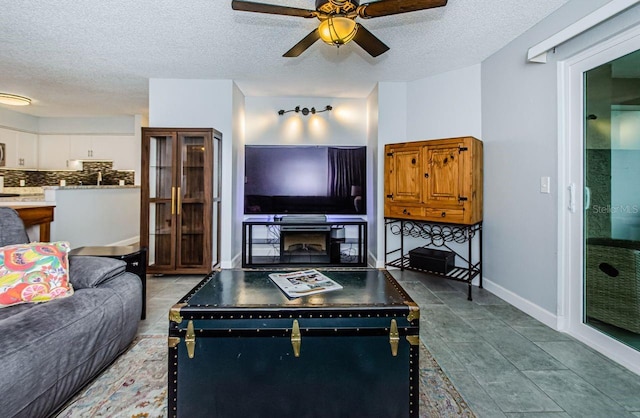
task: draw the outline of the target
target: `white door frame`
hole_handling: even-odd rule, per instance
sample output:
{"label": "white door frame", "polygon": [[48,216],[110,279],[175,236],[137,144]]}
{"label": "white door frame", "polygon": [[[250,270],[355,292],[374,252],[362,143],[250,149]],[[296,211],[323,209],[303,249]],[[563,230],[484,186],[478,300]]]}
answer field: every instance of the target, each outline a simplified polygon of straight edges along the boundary
{"label": "white door frame", "polygon": [[583,223],[584,219],[583,172],[583,130],[585,117],[583,113],[584,96],[583,91],[583,73],[591,69],[627,54],[640,49],[640,27],[635,27],[600,43],[558,64],[558,187],[559,193],[558,216],[558,319],[557,328],[567,333],[636,373],[640,374],[640,352],[629,347],[584,324],[583,320]]}

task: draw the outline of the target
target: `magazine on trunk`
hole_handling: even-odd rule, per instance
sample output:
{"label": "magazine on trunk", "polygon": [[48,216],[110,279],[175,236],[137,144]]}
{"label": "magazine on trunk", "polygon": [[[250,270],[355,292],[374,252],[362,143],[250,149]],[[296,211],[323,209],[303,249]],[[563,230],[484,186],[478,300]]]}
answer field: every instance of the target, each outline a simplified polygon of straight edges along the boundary
{"label": "magazine on trunk", "polygon": [[273,273],[268,276],[288,297],[293,298],[342,289],[342,286],[328,277],[314,269],[284,273]]}

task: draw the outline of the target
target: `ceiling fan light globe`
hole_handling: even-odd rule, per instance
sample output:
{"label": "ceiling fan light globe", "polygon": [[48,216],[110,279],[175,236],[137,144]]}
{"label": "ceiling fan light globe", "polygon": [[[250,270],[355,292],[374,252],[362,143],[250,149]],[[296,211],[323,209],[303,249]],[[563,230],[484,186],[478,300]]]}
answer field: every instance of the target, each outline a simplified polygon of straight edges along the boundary
{"label": "ceiling fan light globe", "polygon": [[319,24],[318,31],[320,38],[327,44],[339,46],[348,43],[354,38],[357,31],[357,26],[355,20],[342,16],[331,16]]}

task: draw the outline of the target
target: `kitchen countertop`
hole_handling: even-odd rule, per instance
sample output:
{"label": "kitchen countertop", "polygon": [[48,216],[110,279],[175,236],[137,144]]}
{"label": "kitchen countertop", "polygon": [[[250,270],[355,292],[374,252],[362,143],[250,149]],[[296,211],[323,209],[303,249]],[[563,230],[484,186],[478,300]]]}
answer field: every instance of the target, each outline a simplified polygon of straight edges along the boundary
{"label": "kitchen countertop", "polygon": [[2,191],[3,193],[7,193],[18,194],[21,196],[35,196],[44,194],[42,187],[28,187],[4,187]]}
{"label": "kitchen countertop", "polygon": [[64,186],[43,186],[42,189],[45,190],[66,190],[87,189],[123,189],[140,188],[140,185],[126,185],[122,186],[118,185],[68,185]]}
{"label": "kitchen countertop", "polygon": [[54,202],[46,202],[43,194],[38,196],[9,197],[0,198],[0,206],[55,206]]}
{"label": "kitchen countertop", "polygon": [[81,190],[114,189],[139,189],[140,185],[126,185],[122,186],[116,185],[73,185],[69,186],[54,186],[32,187],[5,187],[3,193],[16,193],[20,196],[6,197],[0,197],[0,206],[15,206],[19,205],[26,206],[54,206],[55,204],[50,196],[48,202],[45,197],[45,191],[51,192],[61,190]]}

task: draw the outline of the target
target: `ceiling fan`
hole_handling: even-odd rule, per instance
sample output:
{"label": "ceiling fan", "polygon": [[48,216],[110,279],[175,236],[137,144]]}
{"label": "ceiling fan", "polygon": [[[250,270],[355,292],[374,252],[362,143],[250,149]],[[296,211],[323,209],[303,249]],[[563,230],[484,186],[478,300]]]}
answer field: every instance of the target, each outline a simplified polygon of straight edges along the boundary
{"label": "ceiling fan", "polygon": [[316,10],[305,9],[240,0],[232,0],[232,9],[243,11],[292,16],[307,18],[316,18],[320,20],[320,25],[283,55],[285,57],[297,57],[319,39],[331,45],[339,46],[347,43],[352,40],[372,56],[376,57],[387,51],[390,48],[361,25],[354,20],[358,17],[366,19],[416,11],[445,6],[448,0],[381,0],[360,5],[358,0],[316,0]]}

